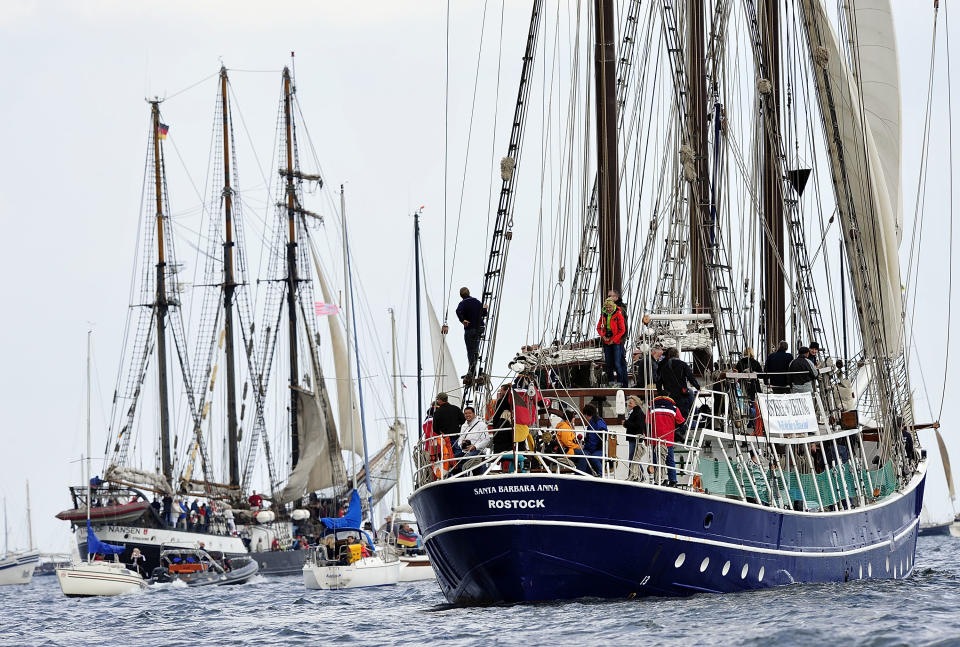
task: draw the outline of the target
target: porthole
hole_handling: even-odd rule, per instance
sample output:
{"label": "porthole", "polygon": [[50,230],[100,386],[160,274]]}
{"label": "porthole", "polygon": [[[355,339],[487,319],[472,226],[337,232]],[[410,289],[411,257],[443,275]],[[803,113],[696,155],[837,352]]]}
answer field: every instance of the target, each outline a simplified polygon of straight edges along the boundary
{"label": "porthole", "polygon": [[863,569],[862,562],[859,566],[858,579],[863,579]]}
{"label": "porthole", "polygon": [[890,560],[888,556],[885,561],[885,568],[886,572],[890,573]]}
{"label": "porthole", "polygon": [[729,571],[731,566],[731,563],[728,559],[728,562],[727,560],[722,568],[722,575],[725,576],[727,575]]}
{"label": "porthole", "polygon": [[901,560],[899,565],[900,567],[900,573],[902,577],[905,573],[903,561]]}
{"label": "porthole", "polygon": [[705,517],[703,523],[703,525],[705,529],[710,527],[712,523],[714,516],[712,512],[708,512]]}
{"label": "porthole", "polygon": [[868,563],[868,569],[867,574],[868,572],[868,577],[872,577],[872,563]]}
{"label": "porthole", "polygon": [[710,561],[709,557],[705,557],[702,561],[700,565],[700,569],[699,569],[701,573],[705,572],[709,565],[709,561]]}
{"label": "porthole", "polygon": [[675,568],[680,568],[684,562],[685,560],[685,553],[680,553],[676,559],[675,562]]}
{"label": "porthole", "polygon": [[764,575],[765,571],[765,567],[761,566],[761,567],[758,574],[758,581],[762,582]]}
{"label": "porthole", "polygon": [[748,573],[749,569],[749,564],[745,563],[742,568],[741,573],[741,579],[745,579]]}

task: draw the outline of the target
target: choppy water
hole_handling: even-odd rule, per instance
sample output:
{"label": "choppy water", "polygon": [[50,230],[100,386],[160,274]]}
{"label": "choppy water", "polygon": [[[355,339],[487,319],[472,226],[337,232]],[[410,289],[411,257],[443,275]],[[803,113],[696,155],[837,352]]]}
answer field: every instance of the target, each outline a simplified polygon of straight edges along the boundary
{"label": "choppy water", "polygon": [[466,646],[499,644],[554,645],[755,645],[759,646],[806,645],[831,646],[960,645],[960,539],[934,537],[919,540],[914,576],[907,580],[866,581],[831,585],[796,585],[737,595],[696,595],[687,599],[598,600],[477,608],[449,607],[433,581],[386,588],[335,592],[305,590],[299,578],[260,578],[244,586],[191,589],[168,585],[117,598],[69,599],[62,596],[54,577],[37,577],[29,587],[0,587],[0,646],[95,646],[305,645],[324,644],[379,645],[421,644]]}

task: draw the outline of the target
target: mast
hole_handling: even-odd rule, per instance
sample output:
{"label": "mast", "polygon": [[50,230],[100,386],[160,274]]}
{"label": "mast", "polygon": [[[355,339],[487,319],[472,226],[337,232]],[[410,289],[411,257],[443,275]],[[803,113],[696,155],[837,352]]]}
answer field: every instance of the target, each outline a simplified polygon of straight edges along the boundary
{"label": "mast", "polygon": [[[87,512],[86,516],[87,528],[90,528],[90,519],[92,503],[91,464],[90,464],[92,436],[91,431],[91,346],[92,330],[88,330],[87,343],[86,375],[87,379],[86,412],[87,470]],[[88,539],[88,561],[90,561],[89,538]]]}
{"label": "mast", "polygon": [[711,307],[707,268],[703,236],[703,226],[710,221],[710,208],[707,136],[707,90],[706,86],[704,36],[705,30],[704,3],[700,0],[688,0],[686,9],[687,19],[687,67],[689,72],[688,85],[690,89],[690,99],[686,118],[690,140],[689,144],[693,151],[696,177],[691,183],[689,211],[690,279],[692,313],[709,312]]}
{"label": "mast", "polygon": [[[163,187],[161,161],[159,100],[150,101],[152,108],[154,168],[156,203],[157,250],[156,279],[156,295],[154,306],[156,314],[158,369],[158,382],[160,417],[160,441],[162,474],[167,481],[172,484],[173,468],[170,444],[170,432],[165,325],[169,304],[167,300],[165,286],[165,253],[163,231]],[[88,461],[90,455],[88,447]]]}
{"label": "mast", "polygon": [[[764,322],[765,339],[769,352],[781,340],[786,340],[784,275],[780,264],[786,262],[784,255],[784,225],[782,187],[777,160],[777,152],[772,137],[763,137],[762,202],[764,229],[762,254],[763,266]],[[779,0],[764,0],[762,4],[761,26],[767,70],[772,88],[770,97],[775,117],[779,115],[780,62],[779,29]]]}
{"label": "mast", "polygon": [[399,442],[399,426],[398,397],[397,380],[398,376],[397,361],[397,347],[395,317],[394,309],[390,308],[391,336],[392,369],[393,373],[392,378],[392,382],[394,413],[394,421],[396,468],[396,475],[397,483],[395,487],[395,507],[399,507],[400,501],[400,477],[401,467],[400,463],[401,449]]}
{"label": "mast", "polygon": [[[365,409],[363,399],[362,379],[360,372],[358,338],[356,327],[356,311],[351,307],[349,312],[353,329],[354,350],[357,372],[357,380],[363,447],[364,473],[368,496],[368,512],[372,526],[373,523],[373,505],[372,498],[373,492],[370,477],[369,455],[365,419]],[[343,186],[341,184],[341,210],[343,221],[343,228],[344,250],[346,262],[347,276],[346,286],[349,298],[347,302],[352,304],[353,296],[352,274],[350,270],[350,257],[347,234],[347,225],[345,215],[345,198]]]}
{"label": "mast", "polygon": [[417,417],[418,436],[422,436],[423,430],[423,412],[422,407],[423,399],[422,392],[423,388],[422,345],[421,316],[420,256],[420,227],[419,222],[421,209],[414,212],[414,240],[415,262],[415,288],[416,322],[417,386]]}
{"label": "mast", "polygon": [[233,318],[233,303],[236,284],[234,275],[233,254],[232,194],[230,168],[230,136],[227,87],[227,69],[222,65],[220,74],[222,106],[223,150],[224,185],[223,190],[225,230],[224,250],[223,293],[227,382],[227,414],[228,424],[227,435],[229,475],[229,485],[236,486],[240,484],[236,384]]}
{"label": "mast", "polygon": [[356,472],[353,457],[356,453],[355,440],[355,431],[353,411],[354,410],[352,365],[349,358],[351,342],[351,311],[349,261],[347,243],[347,236],[345,212],[345,201],[344,188],[341,183],[340,204],[341,208],[342,228],[343,267],[344,277],[344,307],[347,359],[347,374],[345,386],[348,390],[349,412],[349,426],[351,446],[351,475],[352,488],[356,490]]}
{"label": "mast", "polygon": [[619,179],[618,169],[616,56],[615,45],[616,26],[614,22],[614,0],[594,0],[595,28],[595,93],[597,110],[598,200],[598,235],[600,255],[600,288],[604,294],[611,289],[621,292],[622,273],[621,260],[618,187]]}
{"label": "mast", "polygon": [[32,518],[30,501],[29,480],[26,480],[26,505],[27,511],[28,533],[28,550],[33,551],[32,523]]}
{"label": "mast", "polygon": [[[8,542],[8,531],[7,512],[6,499],[4,496],[3,501],[4,525],[4,558],[9,553]],[[88,506],[89,509],[89,503]]]}
{"label": "mast", "polygon": [[287,292],[290,380],[290,422],[291,444],[291,466],[295,468],[299,460],[299,434],[297,417],[298,409],[298,398],[297,394],[298,378],[297,326],[296,313],[296,295],[298,282],[296,261],[297,247],[295,226],[296,204],[294,176],[291,78],[289,68],[285,67],[283,73],[285,134],[286,142],[286,189],[289,235],[286,247],[287,255]]}

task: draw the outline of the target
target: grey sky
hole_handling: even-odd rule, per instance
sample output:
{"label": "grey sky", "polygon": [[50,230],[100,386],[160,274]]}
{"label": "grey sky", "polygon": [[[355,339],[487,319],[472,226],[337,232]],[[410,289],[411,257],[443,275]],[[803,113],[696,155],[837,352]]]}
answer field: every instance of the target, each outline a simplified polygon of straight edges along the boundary
{"label": "grey sky", "polygon": [[[396,307],[401,318],[406,373],[413,372],[410,289],[412,210],[426,204],[423,226],[431,294],[439,307],[441,296],[444,130],[444,1],[294,2],[279,6],[250,1],[197,3],[184,0],[149,5],[111,0],[40,2],[9,0],[0,6],[0,69],[6,87],[0,105],[0,214],[3,224],[0,253],[4,314],[0,322],[4,369],[0,378],[4,451],[0,481],[11,515],[11,544],[26,545],[22,506],[24,480],[31,479],[35,541],[45,550],[66,550],[72,540],[67,526],[52,515],[71,504],[65,486],[80,483],[79,455],[83,450],[83,380],[86,321],[95,322],[100,401],[107,408],[117,369],[137,224],[148,121],[147,96],[169,96],[216,72],[223,58],[254,146],[239,132],[241,186],[250,192],[249,205],[263,202],[262,181],[252,149],[265,167],[271,155],[281,70],[295,50],[299,100],[329,188],[345,182],[355,261],[382,339],[388,339],[387,307]],[[938,406],[943,364],[937,348],[944,338],[947,200],[945,95],[938,98],[927,205],[928,215],[917,332],[927,383]],[[500,1],[490,0],[470,163],[457,262],[448,286],[468,285],[478,291],[484,257],[490,156]],[[190,181],[203,188],[216,88],[212,78],[168,100],[162,108],[172,134],[167,151],[172,213],[186,213],[200,205]],[[908,230],[912,220],[929,53],[932,2],[894,0],[902,64],[904,212]],[[457,0],[451,27],[449,242],[453,241],[483,2]],[[504,153],[530,5],[528,1],[506,0],[496,163]],[[517,304],[530,289],[531,246],[519,240],[509,268],[523,288],[511,291]],[[941,517],[950,512],[940,468],[934,464],[928,486],[928,503]],[[525,304],[499,345],[512,348],[524,341],[527,311]],[[103,407],[95,406],[95,457],[103,445]],[[946,442],[960,457],[960,446],[949,429],[951,403],[948,393]],[[407,409],[415,412],[415,381],[407,379]],[[455,357],[463,369],[463,351],[457,335],[451,340]],[[181,262],[194,263],[192,249],[180,244]],[[329,201],[315,196],[312,207],[329,212]],[[337,227],[327,227],[331,250],[337,248]],[[935,451],[931,436],[923,435],[927,449]]]}

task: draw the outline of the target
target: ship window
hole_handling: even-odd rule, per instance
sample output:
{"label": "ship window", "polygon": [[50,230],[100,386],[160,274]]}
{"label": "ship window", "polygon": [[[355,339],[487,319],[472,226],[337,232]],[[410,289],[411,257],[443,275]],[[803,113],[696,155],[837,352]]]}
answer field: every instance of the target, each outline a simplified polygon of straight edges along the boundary
{"label": "ship window", "polygon": [[704,528],[708,528],[711,526],[713,519],[714,516],[712,512],[708,512],[705,517],[703,523]]}
{"label": "ship window", "polygon": [[758,581],[762,582],[765,572],[765,567],[761,566],[761,567],[758,574]]}
{"label": "ship window", "polygon": [[868,563],[868,577],[872,577],[872,563]]}
{"label": "ship window", "polygon": [[681,567],[685,560],[685,553],[680,553],[676,559],[675,561],[675,565],[676,569]]}
{"label": "ship window", "polygon": [[863,563],[859,564],[859,570],[858,579],[862,579],[863,577],[863,568],[862,564]]}
{"label": "ship window", "polygon": [[885,563],[885,568],[888,573],[890,572],[890,561],[889,557],[887,557]]}
{"label": "ship window", "polygon": [[726,576],[729,571],[731,566],[731,563],[728,559],[728,562],[727,560],[722,568],[722,576]]}
{"label": "ship window", "polygon": [[747,575],[749,570],[749,566],[748,563],[744,563],[744,564],[741,571],[741,579],[745,579]]}
{"label": "ship window", "polygon": [[705,557],[702,561],[699,569],[701,573],[705,572],[709,565],[709,561],[710,561],[709,557]]}

